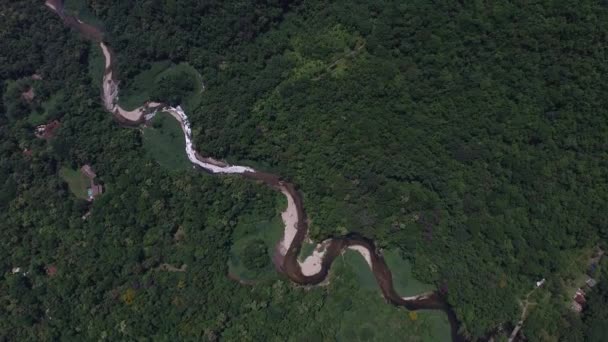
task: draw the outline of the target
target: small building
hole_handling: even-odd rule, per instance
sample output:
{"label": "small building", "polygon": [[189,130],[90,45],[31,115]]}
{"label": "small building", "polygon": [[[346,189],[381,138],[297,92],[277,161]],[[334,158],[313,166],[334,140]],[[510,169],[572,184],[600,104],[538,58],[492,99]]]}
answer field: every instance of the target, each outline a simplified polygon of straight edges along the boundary
{"label": "small building", "polygon": [[83,166],[80,169],[83,174],[84,175],[88,178],[92,180],[92,179],[96,178],[96,173],[95,173],[90,165],[87,164]]}
{"label": "small building", "polygon": [[546,281],[546,279],[544,278],[541,280],[536,282],[536,287],[540,287],[543,286]]}
{"label": "small building", "polygon": [[45,269],[46,273],[49,277],[53,277],[57,272],[57,267],[53,265],[48,265]]}
{"label": "small building", "polygon": [[581,313],[583,310],[583,309],[582,305],[574,301],[573,301],[571,305],[571,309],[575,312],[577,313]]}
{"label": "small building", "polygon": [[57,130],[60,126],[60,125],[59,121],[55,120],[45,125],[41,125],[37,126],[34,133],[37,138],[44,139],[49,139],[55,136],[56,129]]}
{"label": "small building", "polygon": [[92,201],[96,197],[103,193],[103,188],[100,184],[96,184],[94,180],[97,176],[93,169],[90,165],[86,164],[80,168],[82,174],[89,179],[90,184],[87,190],[87,196],[89,201]]}
{"label": "small building", "polygon": [[586,302],[586,296],[585,292],[581,289],[579,288],[576,292],[574,297],[573,298],[574,301],[581,305],[584,305]]}
{"label": "small building", "polygon": [[87,194],[89,199],[89,201],[91,201],[96,197],[102,194],[103,192],[103,188],[101,185],[97,184],[93,184],[92,180],[91,182],[91,188],[90,186],[87,190]]}
{"label": "small building", "polygon": [[584,307],[586,304],[586,295],[584,291],[580,288],[579,287],[576,292],[572,299],[570,307],[573,311],[577,313],[581,313],[583,311]]}
{"label": "small building", "polygon": [[591,277],[586,280],[586,285],[590,288],[592,288],[596,286],[597,285],[597,281],[593,278],[592,279]]}

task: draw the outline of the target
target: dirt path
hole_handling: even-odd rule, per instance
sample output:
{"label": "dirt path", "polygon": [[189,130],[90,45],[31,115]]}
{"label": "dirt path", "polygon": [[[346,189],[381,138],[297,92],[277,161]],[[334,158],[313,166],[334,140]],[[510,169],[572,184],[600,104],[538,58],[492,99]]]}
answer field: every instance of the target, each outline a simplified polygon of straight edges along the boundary
{"label": "dirt path", "polygon": [[508,340],[509,342],[513,342],[519,332],[523,326],[524,323],[527,316],[528,311],[529,307],[530,307],[537,304],[537,303],[529,301],[529,297],[540,287],[537,286],[527,294],[526,295],[524,300],[519,303],[522,308],[522,312],[520,318],[520,319],[510,335]]}

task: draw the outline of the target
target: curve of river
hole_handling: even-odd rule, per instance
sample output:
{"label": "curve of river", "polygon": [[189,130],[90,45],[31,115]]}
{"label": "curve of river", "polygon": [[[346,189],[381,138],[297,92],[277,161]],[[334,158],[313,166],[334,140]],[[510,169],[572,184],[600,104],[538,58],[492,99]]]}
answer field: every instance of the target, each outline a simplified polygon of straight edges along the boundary
{"label": "curve of river", "polygon": [[113,115],[117,121],[126,126],[138,126],[149,120],[159,111],[169,112],[181,125],[186,143],[186,152],[189,159],[198,169],[215,174],[238,174],[246,178],[261,182],[282,193],[287,199],[288,204],[282,216],[285,227],[283,237],[276,247],[273,259],[276,268],[294,282],[303,285],[317,285],[327,278],[333,260],[347,248],[359,252],[364,258],[370,267],[385,299],[392,304],[406,307],[409,310],[442,310],[448,315],[453,341],[461,341],[465,339],[458,333],[458,324],[455,314],[439,292],[431,292],[409,297],[402,297],[394,289],[391,272],[381,254],[372,241],[356,234],[350,234],[325,240],[317,245],[313,253],[302,262],[297,259],[308,231],[308,223],[304,209],[301,195],[294,185],[273,174],[257,171],[247,166],[235,166],[207,157],[202,157],[195,149],[192,140],[190,123],[186,114],[180,106],[174,107],[155,102],[147,102],[142,106],[133,110],[126,110],[118,105],[119,82],[116,78],[114,52],[103,40],[103,32],[73,16],[65,13],[63,9],[63,0],[48,0],[44,3],[63,20],[64,24],[75,29],[88,39],[99,44],[105,59],[105,67],[101,89],[101,97],[104,108]]}

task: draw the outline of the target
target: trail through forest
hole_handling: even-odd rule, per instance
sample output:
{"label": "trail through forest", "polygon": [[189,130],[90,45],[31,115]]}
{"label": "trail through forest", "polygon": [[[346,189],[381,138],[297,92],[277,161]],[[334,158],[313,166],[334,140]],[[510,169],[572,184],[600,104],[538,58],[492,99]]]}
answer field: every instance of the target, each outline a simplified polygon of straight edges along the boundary
{"label": "trail through forest", "polygon": [[126,126],[137,126],[143,123],[157,112],[167,112],[179,122],[185,137],[187,155],[190,161],[201,170],[215,174],[238,174],[246,178],[261,182],[282,193],[287,198],[287,207],[281,215],[285,226],[283,236],[276,247],[273,261],[277,269],[296,283],[306,285],[317,285],[326,279],[333,260],[347,248],[359,252],[370,267],[385,299],[392,304],[403,306],[410,310],[430,309],[444,311],[448,316],[454,341],[464,340],[458,333],[458,323],[455,315],[440,293],[436,292],[407,297],[400,297],[393,286],[392,274],[383,257],[372,241],[355,234],[351,234],[326,240],[316,246],[315,251],[303,263],[297,259],[303,243],[307,236],[308,223],[304,209],[301,194],[297,191],[295,186],[276,175],[258,171],[246,166],[229,165],[211,158],[202,157],[196,150],[191,139],[191,127],[187,115],[180,106],[172,107],[161,103],[149,102],[129,112],[118,105],[119,82],[116,78],[114,54],[110,46],[103,42],[103,32],[93,26],[81,21],[77,18],[63,12],[63,0],[47,0],[46,5],[62,19],[66,25],[75,29],[88,39],[98,43],[105,59],[105,66],[101,97],[105,109],[112,114],[117,121]]}

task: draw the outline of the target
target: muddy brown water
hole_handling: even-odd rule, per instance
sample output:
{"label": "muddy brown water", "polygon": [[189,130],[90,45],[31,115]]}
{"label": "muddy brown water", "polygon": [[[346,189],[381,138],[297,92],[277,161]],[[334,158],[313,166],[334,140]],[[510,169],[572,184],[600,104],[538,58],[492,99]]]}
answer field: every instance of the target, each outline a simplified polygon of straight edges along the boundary
{"label": "muddy brown water", "polygon": [[[247,172],[240,174],[245,178],[263,183],[276,190],[285,189],[293,199],[297,210],[298,218],[296,235],[287,252],[284,256],[277,252],[272,259],[278,271],[286,275],[292,282],[303,285],[315,285],[324,281],[327,277],[333,261],[349,246],[362,246],[370,252],[373,273],[384,298],[391,304],[404,307],[410,310],[440,310],[447,314],[450,323],[452,341],[465,341],[466,339],[458,333],[459,325],[454,312],[447,303],[443,295],[437,291],[428,296],[423,296],[410,300],[403,299],[393,287],[392,274],[383,257],[372,241],[356,234],[351,234],[331,239],[327,248],[322,262],[321,271],[312,275],[304,275],[298,262],[298,258],[303,242],[307,235],[308,225],[301,194],[293,184],[284,180],[280,176],[264,172]],[[104,33],[97,28],[81,21],[63,11],[63,0],[48,0],[56,9],[55,13],[61,18],[66,25],[78,31],[86,38],[97,43],[103,42]],[[114,118],[123,126],[128,127],[138,126],[142,122],[132,122],[112,112]],[[116,73],[115,58],[111,58],[111,66],[105,69],[106,76],[111,71],[114,79]],[[230,278],[239,281],[234,275],[228,274]],[[113,51],[109,49],[113,57]],[[205,169],[197,167],[204,171]]]}

